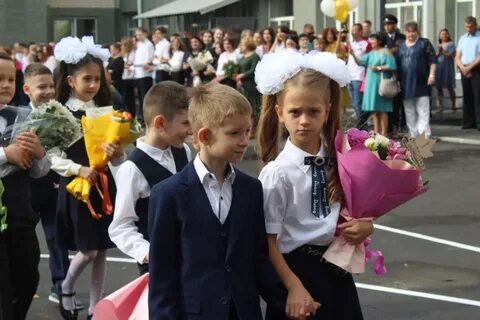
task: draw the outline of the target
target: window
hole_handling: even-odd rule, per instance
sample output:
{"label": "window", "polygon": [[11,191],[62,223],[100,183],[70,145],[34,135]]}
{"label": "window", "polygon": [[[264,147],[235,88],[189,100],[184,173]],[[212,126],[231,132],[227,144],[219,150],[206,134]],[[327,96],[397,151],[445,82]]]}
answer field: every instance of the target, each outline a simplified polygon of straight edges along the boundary
{"label": "window", "polygon": [[465,33],[464,26],[464,22],[466,17],[471,16],[475,16],[474,11],[474,4],[472,0],[457,0],[456,5],[456,21],[455,28],[456,26],[455,34],[455,38],[458,43],[459,38]]}
{"label": "window", "polygon": [[385,9],[385,14],[391,14],[397,17],[398,21],[398,27],[402,30],[405,24],[410,21],[416,21],[418,24],[421,31],[422,29],[422,1],[414,0],[386,0]]}
{"label": "window", "polygon": [[97,40],[97,20],[94,18],[61,18],[59,19],[55,19],[53,23],[54,24],[53,33],[54,41],[58,41],[64,37],[71,36],[76,36],[80,38],[84,36],[93,36],[96,42]]}
{"label": "window", "polygon": [[54,41],[57,42],[61,39],[68,36],[72,35],[72,21],[70,20],[55,20],[54,23]]}

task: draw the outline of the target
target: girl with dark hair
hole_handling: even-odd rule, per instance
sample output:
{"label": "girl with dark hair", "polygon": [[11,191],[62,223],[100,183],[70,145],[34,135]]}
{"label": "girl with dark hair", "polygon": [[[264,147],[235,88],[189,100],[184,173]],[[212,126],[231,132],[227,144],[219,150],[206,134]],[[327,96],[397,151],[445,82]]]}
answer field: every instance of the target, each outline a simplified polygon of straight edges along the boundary
{"label": "girl with dark hair", "polygon": [[183,69],[183,64],[185,53],[181,40],[180,36],[176,35],[170,37],[170,58],[168,63],[170,70],[170,76],[171,80],[180,84],[185,84],[185,73]]}
{"label": "girl with dark hair", "polygon": [[190,44],[191,52],[185,56],[184,61],[184,69],[187,74],[187,86],[197,86],[202,83],[209,82],[215,75],[215,69],[210,65],[214,61],[213,57],[210,52],[211,51],[206,50],[204,45],[200,38],[196,36],[192,36],[190,39]]}
{"label": "girl with dark hair", "polygon": [[[60,313],[64,319],[76,320],[78,315],[75,304],[75,293],[74,286],[78,278],[88,264],[92,264],[92,272],[90,286],[90,302],[88,310],[88,319],[91,319],[95,305],[101,299],[105,277],[106,250],[114,246],[108,235],[108,227],[112,220],[112,215],[104,215],[99,219],[93,219],[87,204],[78,200],[66,191],[66,186],[77,176],[81,176],[94,185],[99,177],[96,169],[90,167],[84,142],[82,138],[63,153],[52,156],[52,168],[61,176],[58,191],[57,215],[58,239],[72,250],[78,250],[69,267],[67,275],[60,288]],[[69,37],[61,40],[55,48],[55,56],[60,62],[56,84],[56,99],[70,109],[76,117],[81,118],[89,109],[111,105],[111,94],[105,78],[102,60],[106,61],[109,56],[108,49],[98,49],[93,45],[93,40],[85,37],[81,40]],[[118,165],[123,159],[123,151],[120,144],[107,143],[101,146],[114,165]],[[96,188],[92,188],[90,193],[91,207],[101,209],[102,199]],[[115,199],[116,189],[113,177],[107,166],[105,170],[108,178],[108,188],[111,198]],[[85,52],[83,58],[79,52]]]}
{"label": "girl with dark hair", "polygon": [[438,91],[440,110],[442,114],[444,107],[444,98],[443,89],[447,89],[449,93],[452,105],[452,109],[455,113],[456,109],[455,81],[455,67],[454,62],[456,50],[456,47],[450,36],[448,29],[442,29],[439,33],[439,43],[437,53],[437,68],[436,72],[435,85]]}
{"label": "girl with dark hair", "polygon": [[286,49],[286,44],[287,36],[290,32],[290,30],[287,26],[283,25],[279,25],[277,29],[277,34],[276,32],[275,40],[271,48],[270,53],[272,53],[280,51]]}
{"label": "girl with dark hair", "polygon": [[350,51],[350,53],[358,65],[364,66],[367,70],[365,90],[363,95],[362,108],[362,112],[374,112],[374,131],[386,136],[388,129],[388,112],[392,112],[393,108],[393,99],[384,97],[379,95],[380,82],[382,77],[390,77],[397,68],[395,59],[390,51],[385,48],[386,42],[386,35],[383,33],[375,33],[370,35],[370,42],[373,50],[359,58],[355,55],[354,51]]}
{"label": "girl with dark hair", "polygon": [[273,29],[274,28],[268,27],[261,31],[261,34],[263,42],[263,52],[264,54],[268,54],[270,51],[272,49],[275,38],[275,33]]}
{"label": "girl with dark hair", "polygon": [[106,68],[110,74],[112,83],[115,88],[118,92],[118,93],[122,94],[123,85],[122,82],[122,74],[123,76],[125,62],[122,56],[121,48],[121,44],[117,42],[113,42],[115,43],[110,44],[110,49],[111,57],[108,64]]}
{"label": "girl with dark hair", "polygon": [[54,72],[57,66],[57,62],[53,54],[53,50],[52,46],[48,44],[43,44],[41,50],[41,57],[42,57],[40,62],[44,64],[45,66],[49,68],[52,73]]}
{"label": "girl with dark hair", "polygon": [[225,51],[220,55],[218,62],[215,81],[216,81],[234,88],[236,87],[236,82],[233,78],[233,74],[229,75],[225,73],[225,65],[229,63],[233,63],[233,64],[237,65],[239,58],[240,60],[240,55],[236,52],[233,40],[231,39],[225,39],[223,42],[223,46]]}

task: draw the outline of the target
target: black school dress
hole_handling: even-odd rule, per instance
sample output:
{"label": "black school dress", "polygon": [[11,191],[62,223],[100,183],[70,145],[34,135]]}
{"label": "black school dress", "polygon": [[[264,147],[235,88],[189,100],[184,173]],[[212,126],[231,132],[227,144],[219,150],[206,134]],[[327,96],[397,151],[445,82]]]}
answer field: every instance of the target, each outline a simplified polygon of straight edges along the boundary
{"label": "black school dress", "polygon": [[[111,216],[102,213],[102,201],[96,189],[93,185],[90,192],[90,199],[93,207],[97,213],[102,214],[102,218],[97,220],[92,217],[87,204],[74,198],[65,188],[76,176],[69,177],[60,177],[59,184],[57,208],[57,227],[58,241],[67,246],[69,250],[87,251],[94,250],[103,250],[115,247],[114,243],[109,239],[108,228],[113,218],[113,212]],[[84,141],[82,138],[65,151],[67,158],[83,166],[89,167],[89,163]],[[106,172],[108,178],[109,192],[113,204],[116,194],[116,187],[113,177],[107,165]],[[79,118],[86,113],[83,111],[75,111],[74,115]]]}

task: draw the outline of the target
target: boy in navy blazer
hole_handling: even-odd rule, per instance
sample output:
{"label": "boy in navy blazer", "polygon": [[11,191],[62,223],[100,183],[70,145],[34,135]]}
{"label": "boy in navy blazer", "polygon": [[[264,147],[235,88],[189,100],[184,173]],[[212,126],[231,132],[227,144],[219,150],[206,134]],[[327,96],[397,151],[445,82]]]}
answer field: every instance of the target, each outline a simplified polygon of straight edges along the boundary
{"label": "boy in navy blazer", "polygon": [[234,89],[221,84],[211,84],[197,89],[192,94],[189,110],[189,117],[193,133],[193,143],[199,152],[193,162],[189,163],[180,173],[165,180],[154,186],[151,192],[149,208],[150,257],[149,304],[149,315],[151,320],[189,319],[222,320],[236,319],[245,320],[262,320],[259,298],[259,294],[267,301],[284,307],[286,293],[269,261],[263,209],[262,183],[235,168],[232,164],[240,162],[248,146],[251,128],[251,107],[245,98]]}

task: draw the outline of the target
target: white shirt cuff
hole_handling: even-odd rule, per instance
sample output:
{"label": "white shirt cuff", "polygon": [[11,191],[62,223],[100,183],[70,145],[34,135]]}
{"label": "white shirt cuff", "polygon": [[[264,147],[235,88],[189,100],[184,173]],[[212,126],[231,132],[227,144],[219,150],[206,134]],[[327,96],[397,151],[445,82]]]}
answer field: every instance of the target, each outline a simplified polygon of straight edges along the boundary
{"label": "white shirt cuff", "polygon": [[6,156],[5,151],[3,147],[1,147],[0,150],[0,165],[6,164],[8,161]]}
{"label": "white shirt cuff", "polygon": [[150,246],[148,242],[147,244],[143,245],[135,251],[134,259],[139,263],[143,265],[145,257],[149,254],[149,248]]}
{"label": "white shirt cuff", "polygon": [[267,221],[266,226],[266,230],[267,234],[279,234],[282,230],[282,224],[280,223],[274,223],[272,222],[268,223]]}

